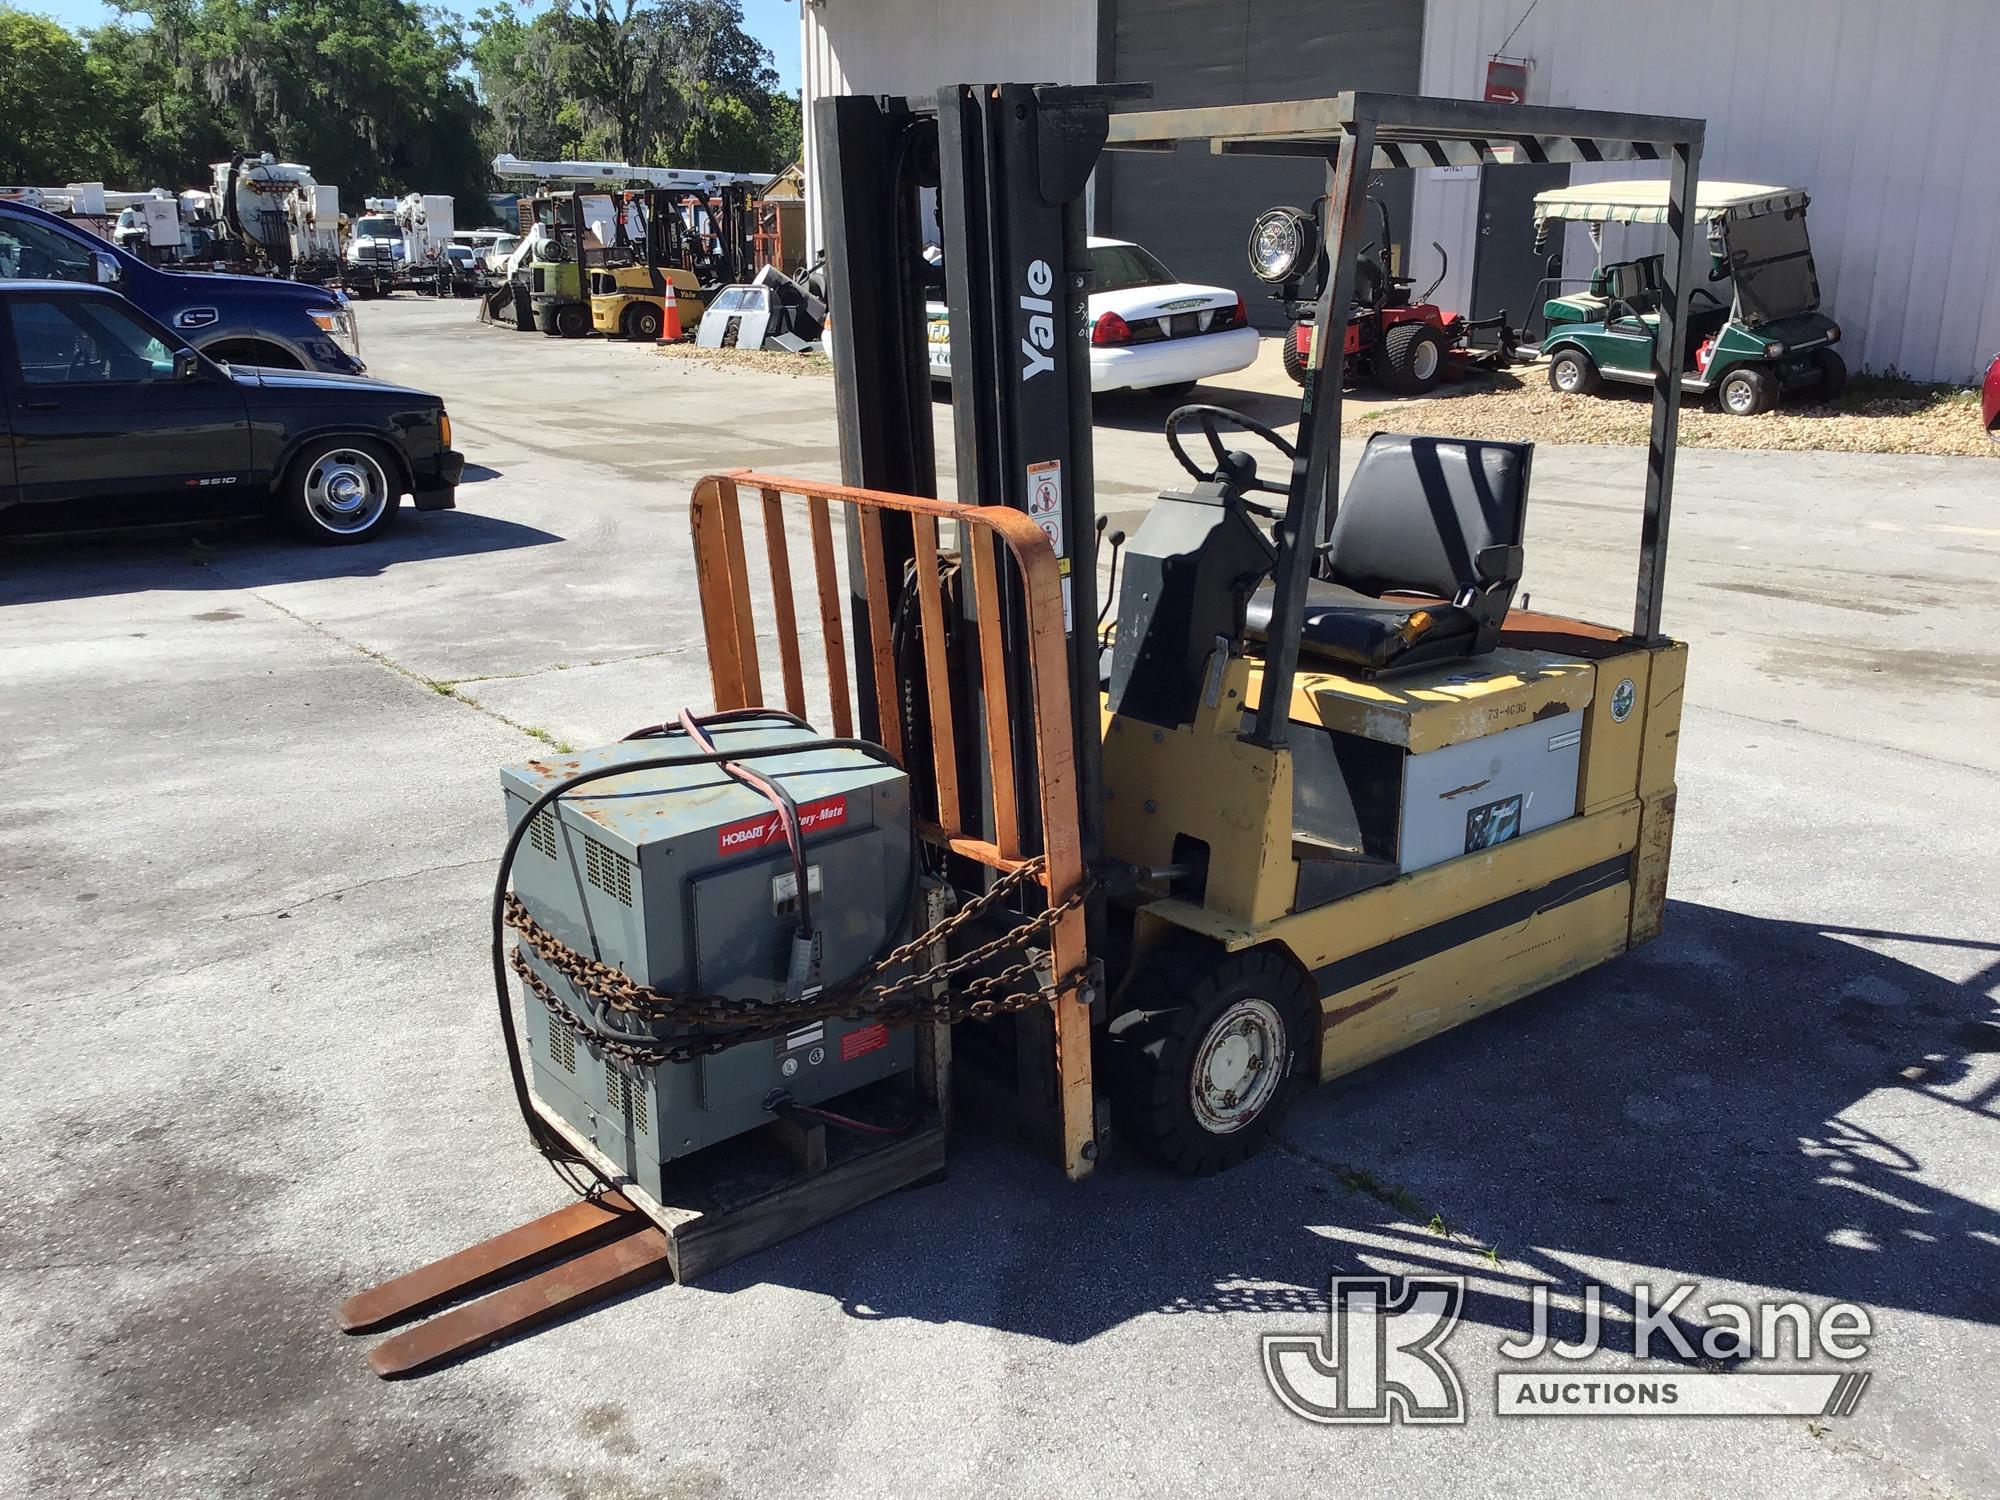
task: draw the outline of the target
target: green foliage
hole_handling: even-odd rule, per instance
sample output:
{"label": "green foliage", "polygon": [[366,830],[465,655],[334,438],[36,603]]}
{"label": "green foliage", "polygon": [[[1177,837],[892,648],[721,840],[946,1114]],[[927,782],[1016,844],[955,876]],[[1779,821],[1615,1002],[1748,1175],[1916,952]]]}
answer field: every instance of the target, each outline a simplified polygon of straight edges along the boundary
{"label": "green foliage", "polygon": [[46,185],[90,179],[92,165],[103,150],[86,51],[77,38],[52,20],[11,9],[0,9],[0,182]]}
{"label": "green foliage", "polygon": [[488,114],[486,136],[493,153],[509,151],[524,158],[596,157],[648,164],[774,171],[802,154],[798,102],[777,89],[767,50],[742,30],[742,10],[736,0],[556,0],[553,8],[526,22],[501,9],[481,11],[471,61]]}
{"label": "green foliage", "polygon": [[240,151],[307,163],[321,182],[338,184],[350,212],[364,196],[418,191],[454,193],[462,225],[485,221],[490,155],[506,150],[527,158],[618,157],[641,163],[774,171],[798,157],[802,140],[797,102],[777,89],[767,50],[745,33],[737,0],[553,0],[553,8],[528,16],[499,1],[472,19],[401,0],[114,0],[129,19],[75,35],[56,23],[0,4],[0,181],[41,184],[100,179],[113,187],[205,187],[212,164]]}

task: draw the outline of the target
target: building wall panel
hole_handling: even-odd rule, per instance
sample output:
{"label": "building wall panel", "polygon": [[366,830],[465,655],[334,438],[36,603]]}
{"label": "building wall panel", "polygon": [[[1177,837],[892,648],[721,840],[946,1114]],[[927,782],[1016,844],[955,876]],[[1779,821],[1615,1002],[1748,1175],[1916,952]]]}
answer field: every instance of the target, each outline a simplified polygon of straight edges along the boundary
{"label": "building wall panel", "polygon": [[[1992,274],[1994,237],[2000,232],[2000,172],[1983,129],[2000,55],[2000,5],[1988,0],[1756,0],[1675,0],[1542,0],[1529,11],[1525,0],[1428,0],[1421,72],[1423,92],[1479,98],[1487,59],[1520,21],[1506,52],[1534,60],[1529,102],[1701,116],[1708,121],[1704,176],[1804,186],[1814,196],[1809,218],[1826,307],[1842,322],[1850,365],[1949,381],[1968,381],[2000,345],[2000,279]],[[1478,182],[1425,176],[1417,185],[1413,244],[1444,243],[1454,264],[1439,300],[1458,306],[1469,300]],[[1571,274],[1584,274],[1595,259],[1584,231],[1572,229],[1563,250]],[[1642,232],[1606,232],[1606,257],[1639,251]],[[1629,168],[1578,168],[1574,181],[1634,175]]]}

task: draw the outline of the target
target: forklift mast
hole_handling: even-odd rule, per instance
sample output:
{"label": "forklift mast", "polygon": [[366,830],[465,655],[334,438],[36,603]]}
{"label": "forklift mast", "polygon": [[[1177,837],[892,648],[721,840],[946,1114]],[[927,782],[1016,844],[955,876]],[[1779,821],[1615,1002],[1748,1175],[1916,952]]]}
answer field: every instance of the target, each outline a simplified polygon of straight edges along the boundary
{"label": "forklift mast", "polygon": [[[949,310],[956,489],[962,503],[1009,506],[1028,514],[1048,537],[1059,560],[1069,661],[1081,839],[1086,862],[1100,849],[1096,529],[1087,335],[1089,279],[1085,190],[1104,143],[1112,100],[1146,98],[1149,86],[1091,87],[968,84],[941,89],[933,99],[845,97],[819,101],[815,120],[827,201],[829,300],[842,311],[835,351],[843,478],[850,485],[928,496],[938,493],[925,348],[927,299],[941,290]],[[1023,809],[1034,807],[1034,739],[1020,726],[1015,761]],[[1009,673],[1026,671],[1018,600],[1003,599]],[[926,258],[926,190],[935,190],[945,268],[942,283]],[[970,700],[980,697],[980,664],[967,658],[959,678]],[[887,539],[892,571],[909,566],[906,535]],[[857,660],[867,659],[866,619],[854,613]]]}

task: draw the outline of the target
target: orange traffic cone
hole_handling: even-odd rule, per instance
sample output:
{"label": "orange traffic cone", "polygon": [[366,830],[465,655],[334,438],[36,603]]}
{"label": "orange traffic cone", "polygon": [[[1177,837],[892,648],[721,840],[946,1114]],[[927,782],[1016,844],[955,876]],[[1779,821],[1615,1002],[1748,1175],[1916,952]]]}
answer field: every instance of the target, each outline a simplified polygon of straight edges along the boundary
{"label": "orange traffic cone", "polygon": [[677,303],[677,294],[674,286],[670,280],[663,288],[663,318],[660,338],[662,342],[680,342],[684,335]]}

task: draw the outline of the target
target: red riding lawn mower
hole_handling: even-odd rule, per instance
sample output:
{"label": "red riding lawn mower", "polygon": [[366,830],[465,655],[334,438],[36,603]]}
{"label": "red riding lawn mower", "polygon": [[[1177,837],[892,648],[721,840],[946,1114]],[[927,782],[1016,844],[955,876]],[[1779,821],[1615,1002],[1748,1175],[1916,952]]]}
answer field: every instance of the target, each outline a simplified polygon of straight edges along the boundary
{"label": "red riding lawn mower", "polygon": [[[1449,267],[1442,246],[1434,244],[1442,262],[1438,276],[1420,296],[1412,296],[1415,279],[1394,274],[1393,238],[1386,204],[1370,196],[1382,222],[1379,240],[1364,246],[1356,263],[1353,307],[1346,330],[1343,384],[1353,384],[1366,375],[1396,394],[1421,395],[1445,378],[1458,378],[1472,365],[1500,366],[1515,362],[1516,342],[1504,310],[1491,319],[1472,321],[1429,302]],[[1309,212],[1288,206],[1270,208],[1254,222],[1249,243],[1249,262],[1258,278],[1273,286],[1291,321],[1283,351],[1284,369],[1303,386],[1317,303],[1327,276],[1322,217],[1327,199],[1321,197]]]}

